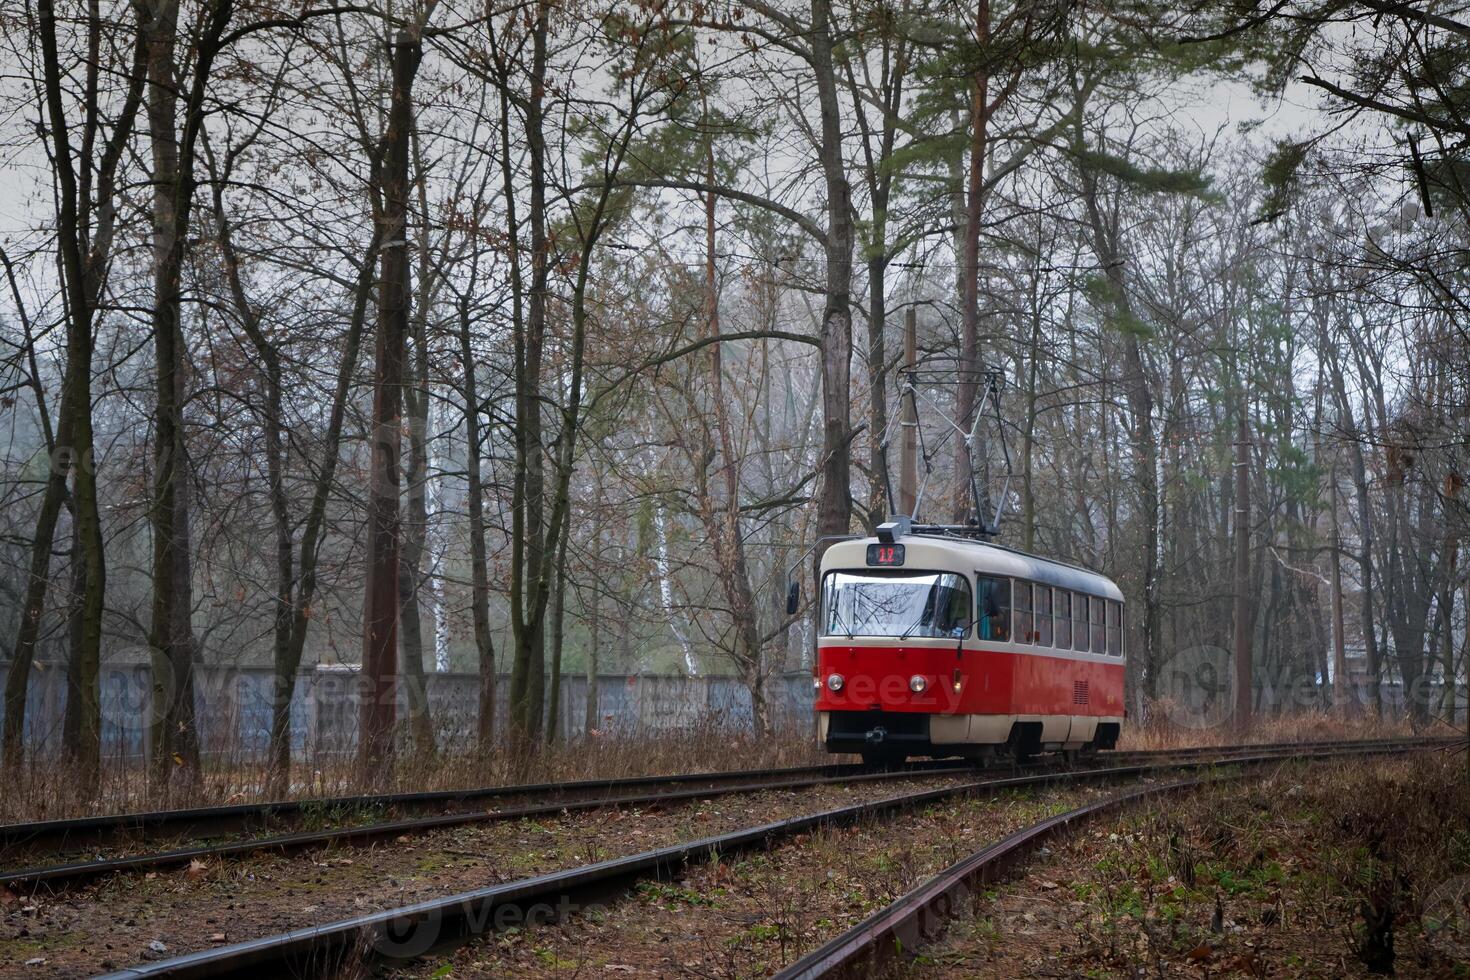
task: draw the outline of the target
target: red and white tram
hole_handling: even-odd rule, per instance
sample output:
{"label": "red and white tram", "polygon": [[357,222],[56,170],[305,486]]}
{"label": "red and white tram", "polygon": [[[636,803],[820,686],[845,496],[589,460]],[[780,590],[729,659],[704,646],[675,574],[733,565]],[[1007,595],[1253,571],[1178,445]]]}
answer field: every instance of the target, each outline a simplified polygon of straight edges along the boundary
{"label": "red and white tram", "polygon": [[861,753],[866,761],[896,761],[910,755],[982,757],[1004,753],[1020,758],[1042,751],[1114,748],[1124,720],[1123,596],[1111,579],[1081,568],[1016,551],[938,526],[917,526],[898,518],[880,528],[878,536],[835,543],[826,550],[820,566],[817,654],[814,677],[820,738],[830,752]]}

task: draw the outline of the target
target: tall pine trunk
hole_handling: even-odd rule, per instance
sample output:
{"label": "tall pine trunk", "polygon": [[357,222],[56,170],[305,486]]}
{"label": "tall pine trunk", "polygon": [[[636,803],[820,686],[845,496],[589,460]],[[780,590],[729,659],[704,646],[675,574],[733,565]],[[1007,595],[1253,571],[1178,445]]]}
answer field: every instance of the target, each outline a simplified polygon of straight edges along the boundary
{"label": "tall pine trunk", "polygon": [[832,13],[830,0],[811,0],[811,61],[817,93],[820,122],[819,159],[826,199],[827,226],[825,246],[826,276],[820,338],[823,420],[821,480],[817,509],[818,544],[814,554],[814,568],[819,566],[828,543],[823,538],[848,533],[851,517],[850,458],[852,435],[850,413],[850,368],[852,332],[850,301],[854,234],[850,189],[845,170],[842,139],[842,116],[833,61]]}
{"label": "tall pine trunk", "polygon": [[359,782],[366,786],[382,781],[391,759],[396,702],[399,611],[400,492],[401,395],[411,299],[407,229],[410,145],[412,126],[412,87],[421,59],[421,39],[402,30],[393,41],[391,59],[392,87],[382,154],[380,226],[381,247],[367,533],[367,570],[363,624],[362,697],[358,752]]}

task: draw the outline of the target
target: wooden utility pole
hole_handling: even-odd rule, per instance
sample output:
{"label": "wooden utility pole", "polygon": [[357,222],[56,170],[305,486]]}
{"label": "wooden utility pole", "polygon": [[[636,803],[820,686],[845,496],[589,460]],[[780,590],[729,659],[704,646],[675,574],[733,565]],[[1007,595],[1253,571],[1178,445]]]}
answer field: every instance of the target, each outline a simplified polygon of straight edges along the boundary
{"label": "wooden utility pole", "polygon": [[[901,417],[901,436],[900,481],[897,512],[906,515],[913,515],[916,507],[917,489],[917,410],[912,395],[902,398],[900,409]],[[907,371],[912,372],[917,365],[917,342],[916,309],[910,305],[906,313],[904,331],[904,360]],[[911,383],[911,374],[907,377]]]}
{"label": "wooden utility pole", "polygon": [[1235,727],[1242,732],[1251,727],[1252,699],[1252,671],[1249,538],[1249,455],[1250,439],[1245,416],[1245,407],[1242,403],[1238,423],[1234,457],[1235,480],[1235,557],[1233,614],[1234,650],[1234,687],[1235,703],[1233,717]]}

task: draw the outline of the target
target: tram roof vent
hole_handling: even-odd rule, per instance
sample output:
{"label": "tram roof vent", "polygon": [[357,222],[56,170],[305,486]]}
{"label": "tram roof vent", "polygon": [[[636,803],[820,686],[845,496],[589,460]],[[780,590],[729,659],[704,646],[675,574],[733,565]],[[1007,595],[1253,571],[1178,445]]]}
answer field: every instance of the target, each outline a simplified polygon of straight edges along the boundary
{"label": "tram roof vent", "polygon": [[911,517],[900,515],[890,515],[889,520],[876,527],[876,532],[880,541],[884,543],[893,543],[906,534],[911,532],[913,524]]}

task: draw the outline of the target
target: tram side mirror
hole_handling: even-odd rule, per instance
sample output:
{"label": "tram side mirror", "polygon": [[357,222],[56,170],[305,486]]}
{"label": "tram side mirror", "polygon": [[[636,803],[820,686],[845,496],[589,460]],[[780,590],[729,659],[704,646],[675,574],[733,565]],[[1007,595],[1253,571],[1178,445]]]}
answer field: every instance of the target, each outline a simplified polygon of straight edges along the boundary
{"label": "tram side mirror", "polygon": [[786,615],[791,616],[796,615],[799,610],[801,593],[799,580],[793,579],[789,581],[786,597]]}

